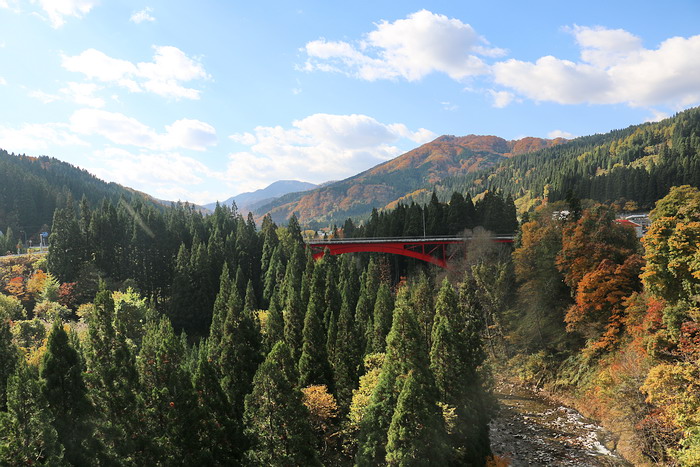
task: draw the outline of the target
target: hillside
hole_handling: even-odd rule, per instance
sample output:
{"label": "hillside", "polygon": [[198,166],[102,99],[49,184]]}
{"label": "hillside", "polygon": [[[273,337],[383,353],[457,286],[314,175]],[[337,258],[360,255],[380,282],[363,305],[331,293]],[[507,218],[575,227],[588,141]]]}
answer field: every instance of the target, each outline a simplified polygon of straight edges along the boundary
{"label": "hillside", "polygon": [[498,167],[447,177],[436,186],[440,199],[448,199],[453,191],[469,192],[473,195],[496,189],[514,195],[522,210],[533,199],[546,197],[551,201],[564,199],[569,190],[578,197],[591,199],[630,210],[652,208],[655,202],[667,194],[671,186],[686,184],[700,187],[700,108],[693,108],[659,122],[637,125],[607,133],[578,138],[561,145],[526,154],[503,162]]}
{"label": "hillside", "polygon": [[270,212],[276,221],[284,221],[294,211],[303,223],[340,223],[349,217],[367,215],[375,207],[382,208],[409,194],[438,182],[446,177],[462,175],[494,166],[514,156],[558,145],[566,141],[562,139],[551,140],[532,138],[510,141],[494,136],[467,135],[462,137],[442,136],[400,156],[350,178],[304,193],[297,193],[283,196],[257,209],[256,214],[260,215]]}
{"label": "hillside", "polygon": [[[289,193],[307,191],[317,187],[317,185],[306,182],[294,180],[279,180],[262,189],[254,190],[256,191],[243,193],[230,197],[219,204],[229,206],[235,202],[237,207],[240,212],[244,213],[255,210],[256,207],[273,201],[273,200]],[[204,205],[204,207],[212,211],[216,208],[216,202]]]}
{"label": "hillside", "polygon": [[0,228],[4,233],[9,226],[16,236],[23,230],[27,239],[32,237],[51,224],[55,208],[64,206],[69,199],[79,202],[84,195],[91,205],[95,206],[104,198],[116,200],[122,197],[129,200],[134,198],[153,199],[144,194],[117,184],[104,182],[86,171],[51,157],[33,157],[22,155],[14,155],[0,149]]}

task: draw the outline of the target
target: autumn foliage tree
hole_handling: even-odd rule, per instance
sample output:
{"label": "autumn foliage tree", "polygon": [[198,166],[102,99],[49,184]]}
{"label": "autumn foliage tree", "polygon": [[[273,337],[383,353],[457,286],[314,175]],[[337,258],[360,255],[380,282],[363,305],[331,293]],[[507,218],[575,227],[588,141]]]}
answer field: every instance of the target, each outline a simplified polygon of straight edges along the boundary
{"label": "autumn foliage tree", "polygon": [[635,292],[641,291],[641,284],[638,277],[640,273],[643,262],[642,258],[636,254],[627,258],[623,264],[617,264],[608,259],[602,260],[598,267],[584,275],[578,283],[574,304],[567,311],[564,319],[567,324],[567,331],[579,331],[586,337],[593,340],[588,349],[593,350],[599,349],[612,350],[619,341],[625,320],[625,299]]}

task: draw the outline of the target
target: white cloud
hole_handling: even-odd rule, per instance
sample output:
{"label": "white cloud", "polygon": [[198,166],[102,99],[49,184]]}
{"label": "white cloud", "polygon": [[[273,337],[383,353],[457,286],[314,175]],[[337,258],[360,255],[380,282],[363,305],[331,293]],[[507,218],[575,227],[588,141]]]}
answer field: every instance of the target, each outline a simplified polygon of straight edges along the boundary
{"label": "white cloud", "polygon": [[491,96],[493,100],[493,106],[497,108],[503,108],[507,106],[514,100],[515,96],[511,93],[507,91],[502,91],[488,90],[488,92]]}
{"label": "white cloud", "polygon": [[257,139],[254,135],[248,132],[241,133],[230,135],[229,138],[235,142],[244,145],[250,146],[256,143]]}
{"label": "white cloud", "polygon": [[383,20],[364,39],[353,44],[342,41],[328,41],[323,38],[307,43],[305,49],[308,59],[304,68],[309,71],[314,70],[343,73],[368,81],[403,78],[409,81],[416,81],[433,72],[442,72],[456,80],[488,72],[488,67],[479,56],[499,56],[505,52],[501,49],[493,48],[468,24],[424,9],[392,23]]}
{"label": "white cloud", "polygon": [[45,104],[51,103],[60,100],[61,96],[50,94],[40,90],[29,91],[28,95],[33,98],[38,100]]}
{"label": "white cloud", "polygon": [[394,144],[408,140],[420,144],[435,138],[435,134],[425,129],[411,131],[403,124],[385,124],[365,115],[341,115],[315,114],[292,123],[292,128],[272,127],[258,127],[251,133],[236,134],[231,136],[234,141],[250,146],[248,151],[231,154],[227,172],[224,179],[235,184],[239,190],[253,190],[280,179],[292,178],[318,182],[345,178],[398,155],[402,151]]}
{"label": "white cloud", "polygon": [[104,107],[105,103],[104,99],[95,96],[94,93],[102,88],[94,83],[86,83],[68,82],[65,88],[63,88],[59,91],[64,94],[67,99],[77,104],[98,108]]}
{"label": "white cloud", "polygon": [[210,76],[199,61],[189,57],[178,48],[171,46],[154,46],[154,56],[152,62],[133,63],[129,61],[110,57],[102,52],[95,49],[88,49],[75,56],[62,56],[62,66],[67,70],[84,74],[87,78],[111,84],[125,88],[132,92],[151,92],[164,97],[194,99],[198,99],[200,95],[199,90],[183,86],[183,83],[201,79],[209,79]]}
{"label": "white cloud", "polygon": [[552,139],[561,138],[570,139],[575,138],[575,135],[569,132],[558,129],[550,131],[547,135],[547,138]]}
{"label": "white cloud", "polygon": [[95,96],[95,93],[102,88],[96,84],[90,83],[67,82],[65,87],[60,89],[58,94],[51,94],[41,90],[35,90],[27,92],[29,96],[40,101],[45,104],[52,103],[58,101],[67,101],[75,103],[79,105],[99,108],[104,106],[106,102],[102,98]]}
{"label": "white cloud", "polygon": [[200,151],[204,151],[207,147],[216,145],[217,141],[216,132],[215,128],[209,124],[201,121],[189,119],[182,119],[174,122],[172,125],[166,126],[166,134],[165,138],[176,147],[180,147]]}
{"label": "white cloud", "polygon": [[454,111],[458,110],[459,106],[448,101],[443,101],[445,102],[441,102],[441,104],[443,108],[443,110],[450,111]]}
{"label": "white cloud", "polygon": [[77,133],[87,135],[99,135],[116,144],[140,147],[155,150],[168,150],[179,148],[201,151],[216,144],[216,131],[211,125],[197,120],[181,119],[166,127],[165,133],[159,133],[135,119],[122,114],[95,109],[81,109],[73,113],[70,119],[70,128]]}
{"label": "white cloud", "polygon": [[700,62],[694,58],[700,56],[700,35],[687,38],[675,37],[665,40],[655,49],[646,49],[642,47],[641,39],[624,30],[574,26],[570,30],[581,50],[579,63],[550,56],[542,57],[533,63],[513,59],[497,63],[492,68],[495,82],[524,97],[538,101],[549,101],[564,104],[626,104],[633,107],[663,105],[678,109],[700,103]]}
{"label": "white cloud", "polygon": [[1,76],[0,77],[0,85],[7,85],[7,81]]}
{"label": "white cloud", "polygon": [[85,146],[88,144],[71,132],[69,127],[65,124],[53,123],[45,123],[43,124],[25,124],[18,128],[11,128],[0,125],[0,148],[10,151],[20,153],[40,151],[46,150],[56,146]]}
{"label": "white cloud", "polygon": [[[40,6],[48,16],[49,20],[53,28],[59,28],[65,24],[65,18],[70,17],[83,18],[97,4],[97,0],[38,0]],[[32,3],[36,3],[37,0],[32,0]]]}
{"label": "white cloud", "polygon": [[660,111],[654,109],[650,109],[652,116],[651,116],[644,121],[649,122],[657,122],[670,117],[668,113]]}
{"label": "white cloud", "polygon": [[92,173],[103,179],[116,182],[145,192],[160,199],[167,200],[188,200],[199,203],[207,202],[221,195],[207,190],[193,191],[193,187],[203,183],[212,176],[211,171],[202,163],[192,158],[184,156],[177,152],[132,152],[118,148],[108,148],[94,152],[95,162],[100,165],[87,169]]}
{"label": "white cloud", "polygon": [[147,7],[139,11],[133,13],[130,18],[130,21],[139,24],[143,22],[152,22],[156,19],[150,14],[153,13],[153,8]]}

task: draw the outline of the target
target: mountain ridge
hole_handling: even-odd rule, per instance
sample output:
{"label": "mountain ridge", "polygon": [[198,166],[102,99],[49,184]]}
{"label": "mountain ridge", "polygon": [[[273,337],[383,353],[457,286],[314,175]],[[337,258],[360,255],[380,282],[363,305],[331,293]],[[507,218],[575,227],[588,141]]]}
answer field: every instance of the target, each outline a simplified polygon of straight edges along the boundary
{"label": "mountain ridge", "polygon": [[[279,197],[292,192],[303,192],[320,186],[312,183],[295,180],[278,180],[263,188],[249,192],[240,193],[229,198],[218,204],[230,206],[234,201],[240,212],[245,212],[254,210],[256,206],[270,202]],[[215,209],[217,202],[208,203],[203,206],[212,211]]]}
{"label": "mountain ridge", "polygon": [[399,156],[346,179],[315,189],[303,194],[288,194],[259,207],[255,212],[258,217],[270,212],[275,221],[284,222],[294,212],[303,223],[341,223],[345,218],[367,215],[375,207],[382,208],[427,184],[436,183],[448,176],[472,172],[482,168],[494,166],[502,161],[527,152],[558,145],[567,140],[561,138],[549,139],[529,137],[510,141],[495,135],[472,135],[463,136],[444,135]]}

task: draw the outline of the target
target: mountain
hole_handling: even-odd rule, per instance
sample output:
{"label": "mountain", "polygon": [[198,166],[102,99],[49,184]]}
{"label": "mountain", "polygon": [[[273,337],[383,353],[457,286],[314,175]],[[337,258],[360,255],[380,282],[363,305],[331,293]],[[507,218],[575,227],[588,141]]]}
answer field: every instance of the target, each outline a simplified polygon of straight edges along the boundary
{"label": "mountain", "polygon": [[282,196],[266,204],[259,204],[255,212],[259,216],[269,212],[277,222],[284,222],[294,211],[303,223],[318,224],[341,223],[347,218],[367,215],[374,207],[383,208],[418,190],[429,191],[430,185],[438,182],[446,177],[466,174],[495,165],[514,156],[562,144],[564,139],[551,140],[536,138],[527,138],[511,141],[495,136],[468,135],[460,137],[452,136],[442,136],[433,141],[357,175],[304,193],[295,193]]}
{"label": "mountain", "polygon": [[569,192],[578,197],[615,205],[622,210],[650,209],[658,199],[664,197],[672,186],[685,185],[700,187],[700,108],[692,108],[662,121],[636,125],[602,134],[577,138],[560,145],[525,154],[505,161],[495,167],[445,178],[435,186],[439,198],[447,200],[453,191],[469,192],[474,196],[487,190],[499,190],[513,195],[520,210],[525,211],[533,202],[546,198],[551,201],[564,200]]}
{"label": "mountain", "polygon": [[[242,193],[229,198],[221,203],[223,205],[230,205],[235,202],[239,211],[243,213],[250,211],[254,211],[256,207],[273,201],[273,200],[289,193],[304,192],[319,186],[311,183],[294,180],[281,180],[273,183],[265,188],[250,192]],[[216,202],[205,205],[204,207],[211,210],[215,210]]]}
{"label": "mountain", "polygon": [[16,235],[23,231],[27,239],[34,236],[52,223],[54,211],[57,207],[63,207],[72,199],[76,204],[85,196],[89,204],[94,207],[104,198],[117,202],[121,197],[127,200],[140,199],[146,202],[158,204],[156,200],[145,194],[117,184],[104,182],[86,171],[51,157],[32,157],[24,155],[15,155],[0,149],[0,231],[10,227]]}

